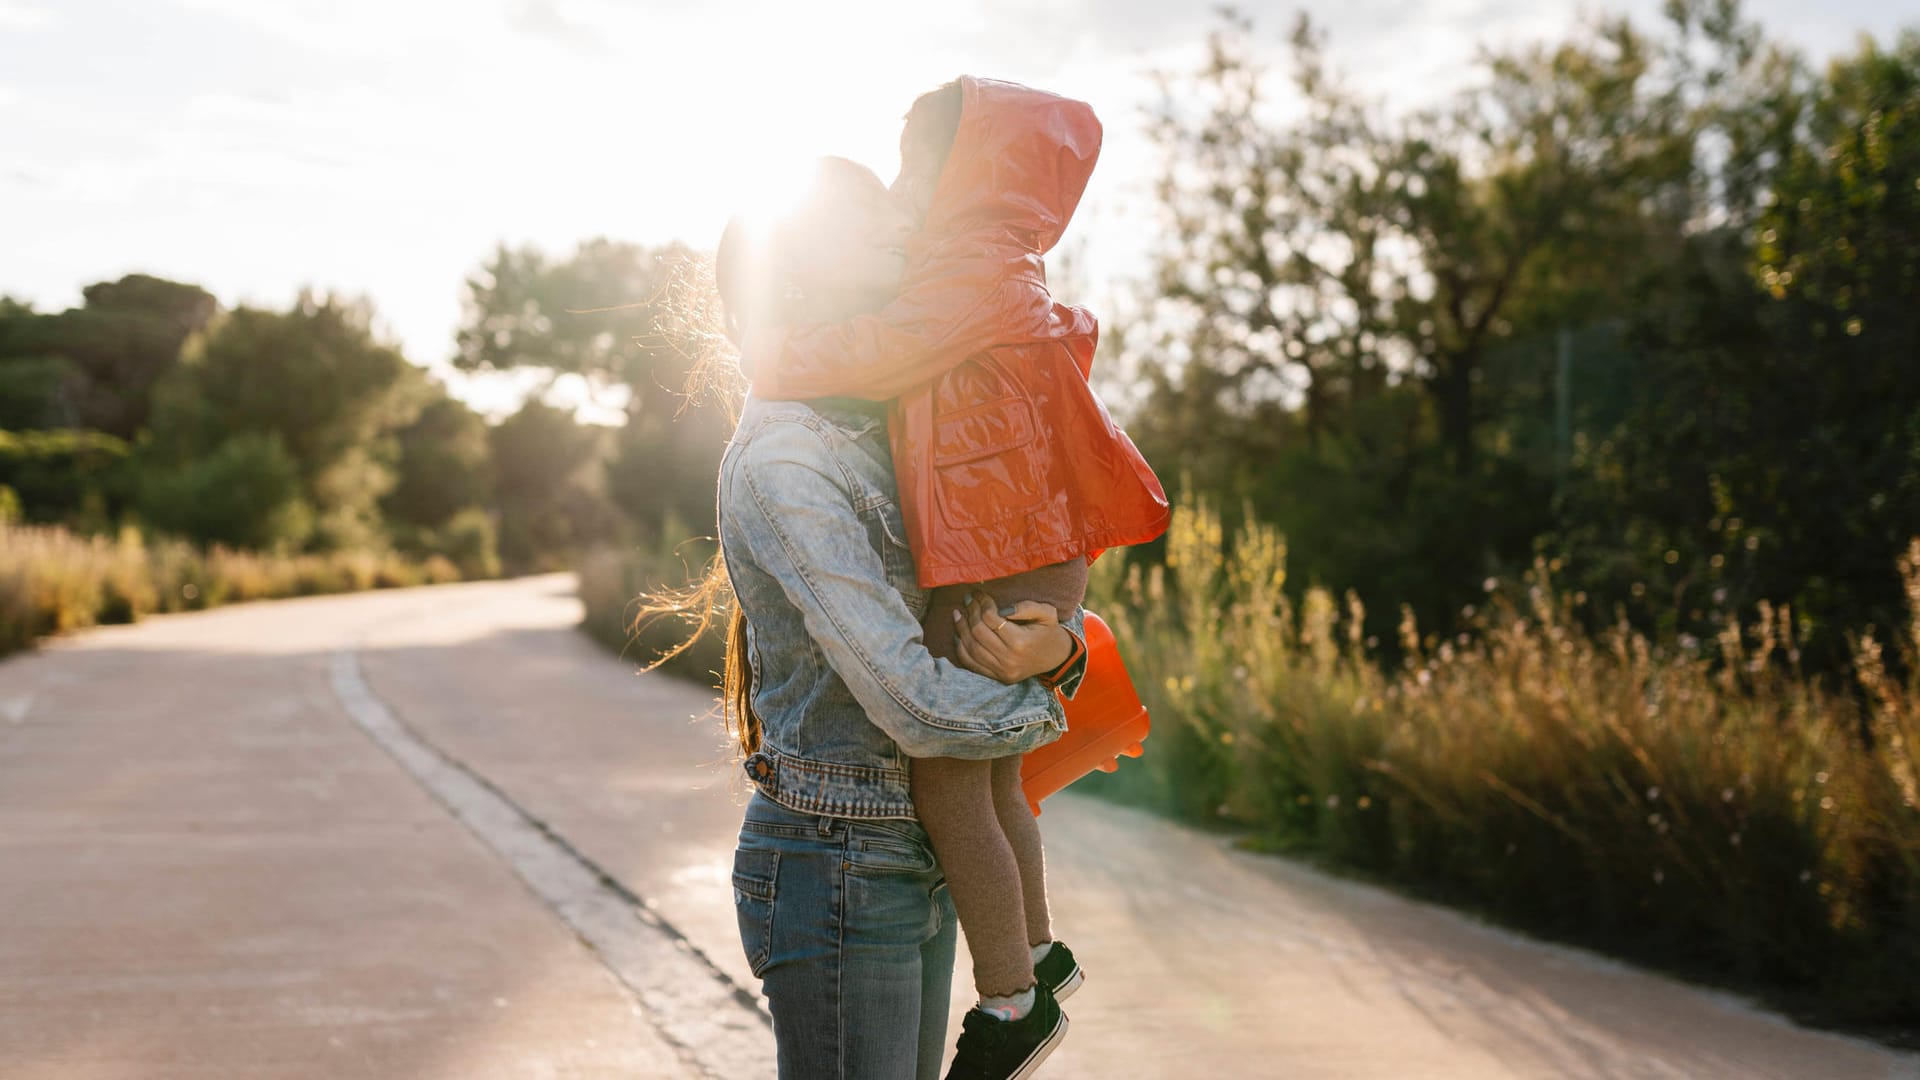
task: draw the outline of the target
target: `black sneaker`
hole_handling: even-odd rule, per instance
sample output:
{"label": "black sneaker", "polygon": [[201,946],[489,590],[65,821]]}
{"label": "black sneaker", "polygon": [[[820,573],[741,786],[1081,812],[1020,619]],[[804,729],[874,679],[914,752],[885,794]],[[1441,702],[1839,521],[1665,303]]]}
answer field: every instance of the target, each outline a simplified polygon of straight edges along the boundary
{"label": "black sneaker", "polygon": [[1085,974],[1071,952],[1063,943],[1055,941],[1043,960],[1035,966],[1036,980],[1051,991],[1056,1001],[1062,1002],[1078,989],[1085,980]]}
{"label": "black sneaker", "polygon": [[966,1012],[955,1058],[945,1080],[1022,1080],[1031,1076],[1065,1037],[1068,1021],[1048,987],[1043,982],[1035,985],[1036,1004],[1025,1017],[1017,1020],[1002,1020],[983,1012],[977,1007]]}

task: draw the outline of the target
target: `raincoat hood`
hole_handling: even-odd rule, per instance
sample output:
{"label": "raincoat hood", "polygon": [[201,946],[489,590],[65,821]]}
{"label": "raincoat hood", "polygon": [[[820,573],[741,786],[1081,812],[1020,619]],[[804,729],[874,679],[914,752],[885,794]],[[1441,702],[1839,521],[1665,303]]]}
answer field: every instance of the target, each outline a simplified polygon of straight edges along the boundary
{"label": "raincoat hood", "polygon": [[1042,255],[1058,243],[1078,205],[1096,163],[1102,140],[1102,126],[1088,104],[1016,84],[969,76],[959,78],[963,105],[953,147],[937,184],[922,233],[934,239],[999,230],[1018,247]]}

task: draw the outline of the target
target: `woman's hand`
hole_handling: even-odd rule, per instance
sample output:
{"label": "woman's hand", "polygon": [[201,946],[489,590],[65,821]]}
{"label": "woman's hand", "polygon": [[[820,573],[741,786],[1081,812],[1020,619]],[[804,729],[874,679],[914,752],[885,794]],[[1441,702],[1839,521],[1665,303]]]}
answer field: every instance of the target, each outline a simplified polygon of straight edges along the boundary
{"label": "woman's hand", "polygon": [[1011,609],[1011,615],[1002,616],[994,599],[976,588],[969,602],[954,613],[957,659],[963,667],[1009,685],[1053,670],[1065,663],[1073,648],[1072,634],[1059,625],[1057,610],[1051,605],[1025,600]]}

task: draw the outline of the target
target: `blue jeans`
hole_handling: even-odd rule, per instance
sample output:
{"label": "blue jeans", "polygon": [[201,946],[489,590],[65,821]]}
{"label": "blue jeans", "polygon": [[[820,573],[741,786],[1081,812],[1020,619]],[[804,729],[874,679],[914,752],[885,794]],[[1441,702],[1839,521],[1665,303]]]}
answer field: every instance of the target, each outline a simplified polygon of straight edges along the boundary
{"label": "blue jeans", "polygon": [[757,792],[748,803],[736,851],[732,882],[742,944],[753,973],[763,980],[773,1019],[780,1080],[937,1080],[944,1049],[957,926],[953,905],[922,826],[907,820],[861,821],[790,811]]}

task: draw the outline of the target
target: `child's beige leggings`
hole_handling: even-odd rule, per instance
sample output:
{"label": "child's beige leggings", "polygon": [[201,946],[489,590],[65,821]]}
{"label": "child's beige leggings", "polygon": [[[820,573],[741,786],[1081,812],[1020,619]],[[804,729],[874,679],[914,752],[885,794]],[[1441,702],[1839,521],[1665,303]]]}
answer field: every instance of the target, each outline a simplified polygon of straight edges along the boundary
{"label": "child's beige leggings", "polygon": [[[912,791],[916,809],[943,869],[973,961],[975,986],[981,997],[1016,994],[1035,982],[1030,947],[1051,940],[1042,846],[1038,825],[1021,792],[1019,755],[989,760],[926,758],[913,761]],[[974,585],[944,586],[933,590],[925,620],[925,642],[932,655],[953,660],[956,635],[952,615],[969,592],[983,589],[1002,609],[1025,599],[1053,605],[1064,619],[1084,600],[1088,573],[1085,559],[1077,559]]]}

